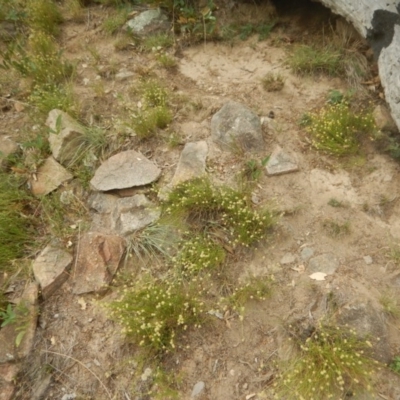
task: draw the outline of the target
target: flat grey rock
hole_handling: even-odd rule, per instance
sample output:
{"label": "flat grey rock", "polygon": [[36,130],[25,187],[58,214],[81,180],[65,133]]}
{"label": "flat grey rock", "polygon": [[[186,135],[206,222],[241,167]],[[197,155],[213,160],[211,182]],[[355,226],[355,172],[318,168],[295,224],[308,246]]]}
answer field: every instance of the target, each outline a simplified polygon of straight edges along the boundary
{"label": "flat grey rock", "polygon": [[36,179],[31,179],[30,182],[32,193],[36,196],[44,196],[58,188],[59,186],[73,178],[73,175],[70,173],[60,164],[51,156],[47,158],[43,165],[39,167],[36,177]]}
{"label": "flat grey rock", "polygon": [[72,264],[73,258],[69,253],[62,249],[51,245],[48,245],[38,256],[33,263],[32,267],[35,278],[41,287],[42,295],[45,299],[49,298],[68,278],[68,275],[65,270]]}
{"label": "flat grey rock", "polygon": [[195,398],[201,394],[204,391],[205,387],[205,383],[202,381],[198,381],[194,386],[191,394],[191,398]]}
{"label": "flat grey rock", "polygon": [[218,112],[214,114],[211,120],[211,137],[222,149],[234,151],[237,149],[255,152],[261,152],[264,148],[264,143],[260,119],[252,110],[241,104],[233,101],[228,101]]}
{"label": "flat grey rock", "polygon": [[176,171],[170,185],[175,186],[180,183],[194,178],[199,177],[205,174],[207,154],[208,154],[208,144],[204,141],[197,142],[187,143],[182,151],[177,167]]}
{"label": "flat grey rock", "polygon": [[312,248],[308,247],[304,247],[301,251],[301,252],[300,256],[303,261],[306,261],[314,255],[314,250]]}
{"label": "flat grey rock", "polygon": [[160,217],[161,211],[141,193],[135,196],[118,199],[116,203],[111,217],[114,231],[118,234],[125,236],[145,227],[155,221]]}
{"label": "flat grey rock", "polygon": [[277,146],[271,155],[266,165],[266,170],[269,175],[277,175],[294,172],[298,171],[298,166],[295,160],[288,154],[279,146]]}
{"label": "flat grey rock", "polygon": [[125,24],[124,29],[130,31],[135,34],[142,36],[153,34],[159,32],[165,32],[169,29],[170,25],[168,18],[162,10],[158,9],[151,9],[142,12],[129,21]]}
{"label": "flat grey rock", "polygon": [[330,275],[334,274],[339,266],[339,262],[333,254],[328,253],[322,254],[317,256],[310,259],[308,266],[308,270],[310,273],[321,272]]}
{"label": "flat grey rock", "polygon": [[295,262],[296,262],[296,256],[294,254],[290,253],[287,253],[281,258],[280,263],[282,265],[286,265],[291,264]]}
{"label": "flat grey rock", "polygon": [[121,189],[147,185],[157,180],[161,173],[161,171],[156,164],[149,160],[142,154],[133,150],[132,150],[122,152],[111,157],[107,160],[96,170],[95,174],[90,183],[96,190],[103,191],[107,191],[115,189]]}

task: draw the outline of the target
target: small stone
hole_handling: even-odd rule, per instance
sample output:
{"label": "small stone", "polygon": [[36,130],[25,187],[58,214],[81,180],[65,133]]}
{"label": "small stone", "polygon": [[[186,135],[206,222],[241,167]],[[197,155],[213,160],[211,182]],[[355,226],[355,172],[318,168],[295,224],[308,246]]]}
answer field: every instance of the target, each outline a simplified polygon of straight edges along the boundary
{"label": "small stone", "polygon": [[133,72],[125,71],[119,71],[115,76],[115,80],[118,81],[123,81],[134,76],[135,74]]}
{"label": "small stone", "polygon": [[141,376],[141,380],[143,381],[147,381],[150,376],[151,378],[152,373],[152,369],[150,368],[146,368],[144,372]]}
{"label": "small stone", "polygon": [[10,137],[6,136],[0,136],[0,166],[2,163],[3,159],[10,155],[14,153],[18,150],[18,146],[17,145]]}
{"label": "small stone", "polygon": [[277,175],[294,172],[298,171],[298,166],[292,157],[287,154],[280,146],[277,146],[271,155],[267,163],[266,168],[268,175]]}
{"label": "small stone", "polygon": [[98,232],[87,232],[81,238],[77,258],[73,294],[81,294],[91,292],[97,292],[105,288],[112,280],[118,268],[124,253],[126,245],[125,240],[119,236],[102,234]]}
{"label": "small stone", "polygon": [[260,118],[251,110],[242,104],[232,101],[228,101],[218,112],[214,114],[211,120],[211,135],[213,140],[225,150],[234,150],[237,148],[247,151],[259,152],[264,150],[264,142],[262,132]]}
{"label": "small stone", "polygon": [[57,247],[50,245],[48,245],[38,256],[33,263],[32,267],[35,278],[41,287],[42,295],[45,299],[49,298],[68,278],[68,275],[65,270],[72,264],[73,258],[69,253]]}
{"label": "small stone", "polygon": [[282,265],[286,265],[290,264],[295,263],[296,259],[296,256],[294,254],[290,253],[286,253],[282,258],[280,261],[281,266]]}
{"label": "small stone", "polygon": [[302,260],[305,261],[306,261],[314,255],[314,250],[312,248],[308,247],[304,247],[301,251],[301,253],[300,255]]}
{"label": "small stone", "polygon": [[59,186],[73,178],[72,174],[71,174],[51,156],[50,156],[38,170],[36,177],[36,179],[31,179],[30,181],[32,193],[36,196],[44,196],[58,188]]}
{"label": "small stone", "polygon": [[206,160],[208,152],[208,147],[206,141],[198,141],[200,142],[187,143],[182,151],[178,164],[176,171],[170,185],[175,186],[180,183],[194,178],[199,177],[205,174],[206,164]]}
{"label": "small stone", "polygon": [[369,256],[364,256],[363,258],[366,264],[369,265],[373,263],[373,261],[372,257],[368,255]]}
{"label": "small stone", "polygon": [[398,130],[396,124],[393,119],[388,109],[383,105],[377,105],[373,111],[373,115],[377,128],[383,131],[393,132],[397,132]]}
{"label": "small stone", "polygon": [[330,253],[326,253],[312,258],[309,262],[308,269],[310,273],[320,272],[324,273],[328,275],[332,275],[336,271],[339,266],[338,260]]}
{"label": "small stone", "polygon": [[51,150],[54,158],[62,164],[66,165],[72,161],[73,161],[83,142],[83,137],[85,132],[83,127],[75,120],[65,112],[57,109],[52,109],[49,114],[45,124],[50,128],[49,141]]}
{"label": "small stone", "polygon": [[123,29],[131,32],[136,35],[145,36],[150,34],[154,34],[158,32],[167,32],[170,26],[170,24],[167,17],[163,11],[159,9],[153,9],[144,11],[130,20],[126,23]]}
{"label": "small stone", "polygon": [[202,381],[198,381],[194,386],[191,394],[191,398],[194,398],[201,394],[205,388],[205,383]]}

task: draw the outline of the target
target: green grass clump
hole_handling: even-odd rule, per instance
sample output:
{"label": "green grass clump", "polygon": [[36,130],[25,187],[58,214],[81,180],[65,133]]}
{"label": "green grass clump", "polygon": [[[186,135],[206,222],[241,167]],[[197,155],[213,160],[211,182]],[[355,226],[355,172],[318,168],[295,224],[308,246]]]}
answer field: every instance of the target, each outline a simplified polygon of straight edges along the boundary
{"label": "green grass clump", "polygon": [[301,45],[296,47],[292,54],[288,57],[288,64],[294,72],[303,75],[312,75],[320,73],[324,73],[331,76],[339,76],[344,74],[345,72],[342,61],[342,51],[338,48],[328,45],[320,47],[309,45]]}
{"label": "green grass clump", "polygon": [[378,363],[369,357],[369,351],[372,345],[367,340],[358,338],[354,330],[347,330],[338,327],[334,327],[320,323],[306,340],[297,342],[299,357],[291,363],[289,368],[281,374],[280,379],[276,385],[279,398],[302,399],[314,400],[327,399],[340,399],[368,391],[372,391],[371,377],[377,368]]}
{"label": "green grass clump", "polygon": [[184,275],[192,276],[202,271],[213,271],[224,263],[226,254],[224,248],[209,237],[204,235],[196,235],[191,238],[182,240],[179,246],[179,253],[172,261],[175,267]]}
{"label": "green grass clump", "polygon": [[129,8],[125,7],[124,7],[119,10],[115,12],[109,17],[105,19],[102,25],[104,31],[110,35],[114,35],[124,24],[127,21],[130,10]]}
{"label": "green grass clump", "polygon": [[24,255],[27,245],[32,238],[33,233],[32,222],[30,218],[24,212],[27,205],[32,200],[28,194],[20,188],[19,183],[12,175],[8,175],[4,173],[0,173],[0,271],[6,271],[10,266],[10,262]]}
{"label": "green grass clump", "polygon": [[141,94],[142,103],[142,107],[132,119],[132,126],[137,136],[141,139],[146,139],[151,137],[156,133],[157,129],[165,129],[172,120],[173,116],[168,104],[168,94],[165,88],[160,85],[157,81],[153,80],[143,81],[139,90]]}
{"label": "green grass clump", "polygon": [[280,91],[283,89],[285,82],[285,78],[280,74],[269,73],[265,75],[265,76],[261,81],[263,87],[267,92],[271,92]]}
{"label": "green grass clump", "polygon": [[26,8],[27,18],[28,24],[32,30],[37,32],[39,31],[56,37],[59,33],[59,24],[64,21],[61,13],[56,4],[53,0],[28,0],[26,3]]}
{"label": "green grass clump", "polygon": [[205,178],[198,178],[193,180],[185,182],[179,185],[170,193],[167,205],[166,212],[174,214],[181,214],[191,224],[192,228],[201,229],[218,226],[224,229],[228,237],[229,245],[242,245],[247,246],[265,237],[267,231],[273,224],[271,212],[267,211],[257,212],[250,207],[250,203],[245,195],[233,189],[224,186],[220,187],[213,186],[209,180]]}
{"label": "green grass clump", "polygon": [[335,237],[335,238],[350,234],[351,230],[350,226],[350,222],[348,221],[342,223],[332,219],[325,219],[322,223],[322,225],[330,236]]}
{"label": "green grass clump", "polygon": [[151,35],[146,37],[143,41],[142,45],[144,49],[144,50],[149,51],[170,48],[173,44],[173,39],[174,38],[169,35],[164,33],[160,33],[160,34]]}
{"label": "green grass clump", "polygon": [[328,105],[317,112],[308,114],[309,119],[306,128],[312,139],[312,143],[315,148],[337,156],[347,155],[356,153],[359,148],[359,136],[373,133],[375,129],[375,125],[372,113],[368,112],[363,112],[359,114],[352,111],[348,104],[344,103]]}
{"label": "green grass clump", "polygon": [[125,334],[136,341],[141,346],[145,346],[152,350],[166,352],[175,349],[180,335],[191,326],[199,327],[204,319],[203,303],[198,300],[195,293],[179,283],[167,280],[157,280],[149,277],[129,288],[125,289],[121,299],[109,304],[112,318],[118,321],[122,326]]}
{"label": "green grass clump", "polygon": [[29,78],[32,82],[33,87],[40,85],[52,85],[62,83],[72,75],[74,68],[69,62],[62,60],[60,51],[57,44],[53,38],[45,32],[39,31],[32,33],[25,47],[20,43],[12,43],[4,54],[2,54],[3,58],[2,69],[15,69],[22,77]]}

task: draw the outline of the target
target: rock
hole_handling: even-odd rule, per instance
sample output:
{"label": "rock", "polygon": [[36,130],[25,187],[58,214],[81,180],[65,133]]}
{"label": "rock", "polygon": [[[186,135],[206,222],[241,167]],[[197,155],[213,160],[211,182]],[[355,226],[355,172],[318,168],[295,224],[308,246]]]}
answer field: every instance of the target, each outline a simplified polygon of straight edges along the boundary
{"label": "rock", "polygon": [[15,153],[18,149],[17,145],[10,137],[6,136],[0,136],[0,167],[2,164],[4,159],[11,154]]}
{"label": "rock", "polygon": [[41,288],[41,292],[44,299],[48,298],[68,279],[68,275],[66,271],[72,264],[73,258],[69,253],[60,248],[48,245],[39,255],[33,263],[32,267],[35,278]]}
{"label": "rock", "polygon": [[218,112],[214,114],[211,120],[211,138],[225,150],[234,150],[237,148],[248,151],[262,151],[264,148],[264,142],[262,134],[261,123],[259,117],[248,108],[239,103],[231,101],[223,106]]}
{"label": "rock", "polygon": [[208,147],[206,141],[200,141],[186,144],[181,154],[176,171],[170,185],[175,186],[180,183],[194,178],[199,177],[205,174],[206,164],[206,160],[208,152]]}
{"label": "rock", "polygon": [[115,76],[115,80],[118,81],[123,81],[134,76],[135,74],[133,72],[125,71],[119,71]]}
{"label": "rock", "polygon": [[[25,288],[20,300],[21,301],[17,304],[22,306],[26,313],[25,315],[24,328],[24,335],[22,340],[19,346],[16,350],[16,359],[21,359],[25,358],[29,355],[31,351],[33,346],[37,323],[38,313],[38,285],[35,283],[29,283]],[[15,337],[18,335],[17,331]]]}
{"label": "rock", "polygon": [[94,210],[99,213],[110,213],[115,206],[115,202],[117,201],[118,197],[110,194],[99,192],[93,192],[89,197],[88,201],[88,205],[90,209]]}
{"label": "rock", "polygon": [[115,208],[112,213],[112,224],[115,232],[123,236],[131,234],[135,231],[143,228],[155,221],[160,217],[161,211],[158,209],[154,208],[153,203],[148,200],[145,195],[139,194],[134,196],[118,199],[115,204]]}
{"label": "rock", "polygon": [[396,125],[388,109],[383,105],[377,105],[373,111],[373,115],[377,128],[383,131],[392,132],[397,132],[398,130]]}
{"label": "rock", "polygon": [[306,261],[314,255],[314,250],[312,248],[308,247],[304,247],[301,251],[300,258],[301,256],[302,261]]}
{"label": "rock", "polygon": [[331,253],[327,253],[311,258],[308,265],[308,270],[310,273],[321,272],[330,275],[334,274],[339,266],[339,262]]}
{"label": "rock", "polygon": [[0,380],[0,400],[12,400],[16,397],[14,397],[14,393],[16,388],[14,384],[10,383],[2,382]]}
{"label": "rock", "polygon": [[83,235],[79,243],[79,248],[77,258],[73,292],[76,294],[80,294],[99,291],[109,284],[118,268],[124,253],[126,245],[124,239],[118,236],[112,235],[107,235],[96,232],[88,232]]}
{"label": "rock", "polygon": [[74,160],[79,149],[83,142],[83,137],[85,132],[83,127],[76,121],[66,113],[58,109],[54,109],[49,112],[49,114],[45,124],[53,131],[49,134],[49,142],[53,157],[63,165],[67,165]]}
{"label": "rock", "polygon": [[140,153],[132,150],[122,152],[111,157],[102,164],[96,171],[94,176],[91,181],[92,186],[97,190],[102,191],[117,189],[131,188],[130,187],[146,185],[158,179],[160,175],[161,171],[156,165]]}
{"label": "rock", "polygon": [[21,364],[19,363],[3,363],[5,364],[0,364],[0,390],[2,387],[2,383],[10,384],[11,383],[15,380],[21,368]]}
{"label": "rock", "polygon": [[335,13],[341,15],[346,19],[351,22],[360,34],[368,40],[374,51],[375,58],[378,60],[379,72],[381,82],[385,92],[385,97],[390,107],[392,116],[398,128],[400,128],[400,69],[398,65],[398,56],[400,53],[400,8],[397,1],[373,0],[320,0],[321,3],[328,7]]}
{"label": "rock", "polygon": [[165,14],[161,9],[151,9],[142,12],[129,21],[125,24],[124,29],[129,31],[136,35],[145,36],[156,33],[160,32],[164,32],[168,31],[170,27],[170,23],[167,16]]}
{"label": "rock", "polygon": [[295,262],[296,262],[296,256],[294,254],[290,253],[286,253],[282,258],[280,261],[281,266],[282,265],[286,265],[291,264]]}
{"label": "rock", "polygon": [[271,155],[266,165],[266,168],[268,175],[278,175],[298,171],[298,167],[294,159],[285,152],[284,152],[280,146],[277,146]]}
{"label": "rock", "polygon": [[36,196],[42,196],[46,195],[56,189],[62,184],[72,179],[74,177],[70,173],[51,156],[46,159],[43,165],[39,167],[36,177],[38,179],[31,179],[30,182],[32,193]]}
{"label": "rock", "polygon": [[374,262],[373,261],[371,256],[364,256],[363,258],[365,263],[368,265],[370,265]]}
{"label": "rock", "polygon": [[338,308],[336,323],[342,326],[354,329],[360,337],[370,341],[373,345],[373,355],[375,359],[384,363],[390,362],[392,357],[388,340],[388,331],[380,306],[375,298],[371,295],[371,291],[358,282],[354,282],[350,280],[346,284],[342,286],[339,293],[334,297],[338,302]]}
{"label": "rock", "polygon": [[195,398],[203,392],[205,388],[205,383],[202,381],[198,381],[194,386],[191,394],[191,398]]}

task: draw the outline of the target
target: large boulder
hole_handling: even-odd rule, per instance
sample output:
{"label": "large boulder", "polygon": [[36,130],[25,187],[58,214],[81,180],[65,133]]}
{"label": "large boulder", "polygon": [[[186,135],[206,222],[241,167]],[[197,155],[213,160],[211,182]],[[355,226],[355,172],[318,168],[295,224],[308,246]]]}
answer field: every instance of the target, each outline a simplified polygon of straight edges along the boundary
{"label": "large boulder", "polygon": [[400,65],[399,61],[400,49],[400,2],[391,0],[389,1],[383,0],[318,0],[323,4],[352,23],[359,33],[369,41],[378,62],[380,78],[385,92],[386,100],[390,107],[392,116],[395,121],[398,128],[400,128]]}

